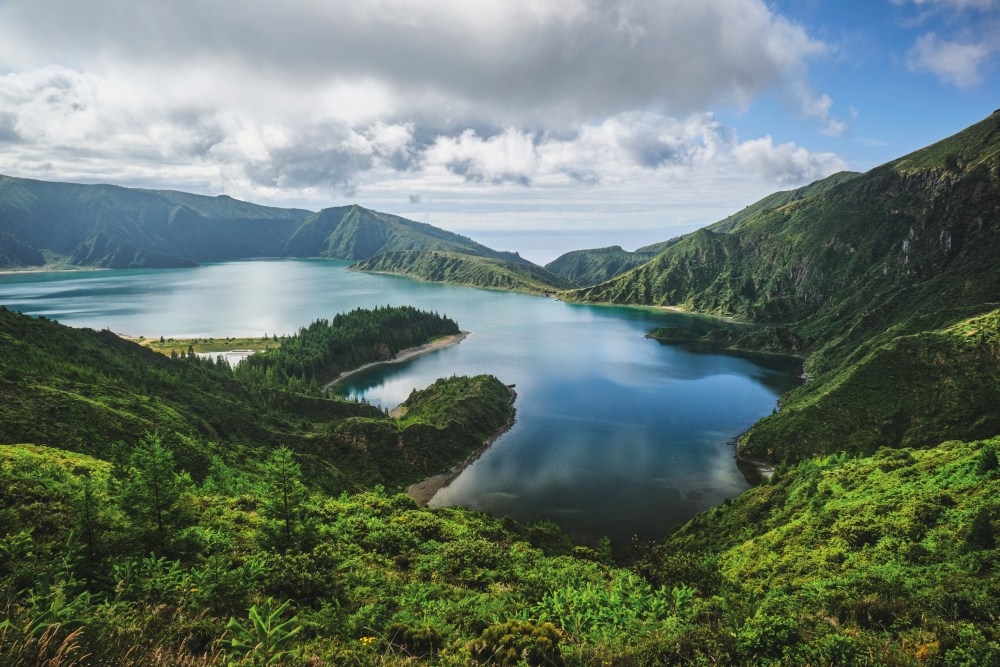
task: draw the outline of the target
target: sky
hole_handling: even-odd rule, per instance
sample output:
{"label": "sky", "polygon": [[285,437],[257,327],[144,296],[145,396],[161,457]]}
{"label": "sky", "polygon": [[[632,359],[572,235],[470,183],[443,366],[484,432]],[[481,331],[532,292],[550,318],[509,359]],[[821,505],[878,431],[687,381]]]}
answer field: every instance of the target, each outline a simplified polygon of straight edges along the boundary
{"label": "sky", "polygon": [[544,263],[571,249],[617,245],[630,249],[670,238],[716,221],[777,190],[791,189],[845,169],[864,171],[962,130],[1000,107],[1000,0],[286,0],[276,3],[259,0],[0,0],[0,173],[18,177],[187,191],[312,210],[353,203],[435,225]]}

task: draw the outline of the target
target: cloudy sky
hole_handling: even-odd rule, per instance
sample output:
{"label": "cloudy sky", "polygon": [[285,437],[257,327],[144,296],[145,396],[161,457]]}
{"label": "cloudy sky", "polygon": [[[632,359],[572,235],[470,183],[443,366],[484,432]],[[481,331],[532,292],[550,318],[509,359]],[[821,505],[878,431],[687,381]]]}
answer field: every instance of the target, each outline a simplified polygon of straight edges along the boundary
{"label": "cloudy sky", "polygon": [[286,0],[280,3],[254,0],[0,0],[0,173],[18,177],[175,189],[313,209],[352,202],[437,225],[544,262],[569,249],[619,244],[631,249],[711,223],[775,190],[793,188],[846,168],[862,171],[956,132],[1000,107],[1000,0]]}

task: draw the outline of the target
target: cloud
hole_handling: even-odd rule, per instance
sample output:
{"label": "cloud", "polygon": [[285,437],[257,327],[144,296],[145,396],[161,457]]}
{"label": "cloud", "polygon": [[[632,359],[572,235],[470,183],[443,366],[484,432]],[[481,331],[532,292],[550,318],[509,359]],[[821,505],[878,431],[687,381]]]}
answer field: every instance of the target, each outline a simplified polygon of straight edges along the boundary
{"label": "cloud", "polygon": [[[827,50],[825,45],[809,36],[803,28],[772,12],[762,0],[661,0],[610,2],[606,0],[484,0],[473,4],[459,0],[394,0],[319,3],[294,0],[281,4],[186,0],[162,0],[124,5],[116,0],[93,0],[84,5],[53,0],[11,0],[0,8],[6,38],[0,48],[0,64],[21,69],[43,66],[55,59],[74,68],[136,83],[136,79],[154,74],[146,88],[178,93],[177,79],[191,83],[208,104],[271,106],[274,91],[290,90],[281,103],[323,105],[313,112],[357,123],[382,118],[447,113],[442,122],[541,123],[546,119],[580,120],[640,108],[655,108],[672,113],[687,113],[713,102],[744,103]],[[321,93],[307,101],[297,92],[305,88]],[[370,102],[359,105],[356,93],[369,92]],[[241,85],[246,80],[264,81],[264,87]],[[211,82],[200,83],[204,71],[212,72]]]}
{"label": "cloud", "polygon": [[913,4],[919,7],[924,7],[938,9],[964,10],[968,9],[987,10],[1000,7],[1000,1],[996,0],[891,0],[893,4],[900,6],[909,4]]}
{"label": "cloud", "polygon": [[765,91],[792,91],[791,105],[833,135],[845,132],[828,95],[811,93],[806,80],[809,60],[823,57],[830,48],[759,0],[500,0],[374,0],[367,2],[288,0],[282,3],[182,0],[117,1],[8,0],[0,4],[0,146],[0,171],[30,177],[187,189],[277,204],[319,208],[345,196],[375,207],[380,202],[407,202],[428,211],[439,202],[462,200],[468,209],[487,201],[505,216],[509,201],[540,202],[550,208],[586,201],[574,215],[593,215],[603,204],[627,200],[643,211],[703,199],[742,205],[776,185],[793,184],[843,166],[837,157],[766,139],[740,142],[734,129],[722,126],[706,108],[744,108]]}
{"label": "cloud", "polygon": [[971,88],[979,84],[982,78],[981,69],[985,62],[996,48],[984,42],[974,43],[963,43],[939,39],[935,33],[928,33],[917,38],[915,45],[908,54],[907,63],[910,71],[929,71],[936,75],[942,82],[961,88]]}
{"label": "cloud", "polygon": [[456,137],[440,136],[424,155],[424,163],[431,167],[441,167],[470,181],[496,184],[511,182],[528,185],[538,168],[538,158],[533,138],[528,133],[509,127],[496,135],[486,138],[479,137],[474,129],[467,129]]}
{"label": "cloud", "polygon": [[791,186],[820,179],[838,171],[847,169],[846,163],[834,153],[812,153],[803,148],[790,143],[775,145],[771,136],[745,142],[733,148],[732,157],[738,165],[756,172],[765,179],[779,185]]}

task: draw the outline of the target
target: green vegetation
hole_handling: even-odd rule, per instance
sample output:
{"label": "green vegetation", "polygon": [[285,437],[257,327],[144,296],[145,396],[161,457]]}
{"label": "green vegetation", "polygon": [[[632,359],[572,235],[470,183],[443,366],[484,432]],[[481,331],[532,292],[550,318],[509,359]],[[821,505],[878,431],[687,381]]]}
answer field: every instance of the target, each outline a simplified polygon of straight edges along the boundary
{"label": "green vegetation", "polygon": [[601,283],[643,264],[654,257],[657,252],[638,250],[634,252],[625,251],[619,245],[605,248],[572,251],[562,255],[543,267],[548,271],[576,287],[582,287]]}
{"label": "green vegetation", "polygon": [[[186,356],[173,360],[122,339],[109,331],[75,330],[41,318],[31,318],[0,308],[0,442],[43,443],[109,460],[122,443],[138,443],[149,433],[160,432],[178,464],[198,482],[206,478],[217,463],[230,468],[256,470],[272,448],[283,445],[295,450],[308,477],[327,491],[354,490],[376,484],[397,488],[452,467],[482,445],[481,433],[448,426],[449,418],[433,429],[416,424],[402,425],[372,406],[354,402],[309,397],[291,390],[314,386],[314,377],[303,372],[326,368],[325,363],[364,363],[370,356],[419,343],[458,329],[454,322],[409,308],[385,308],[355,312],[312,325],[308,333],[286,338],[282,349],[264,353],[264,365],[235,375],[229,366]],[[450,384],[462,385],[464,378],[452,378],[431,389],[454,398],[454,421],[477,421],[478,428],[490,432],[500,429],[510,418],[509,394],[500,381],[485,377],[479,382],[494,389],[459,397]],[[343,358],[309,356],[324,350],[319,341],[342,347]],[[343,348],[344,341],[362,341],[356,349]],[[448,398],[439,399],[440,411],[448,413]],[[129,451],[118,457],[127,463]]]}
{"label": "green vegetation", "polygon": [[236,376],[252,386],[265,386],[291,389],[295,391],[319,393],[319,386],[333,380],[342,372],[369,363],[389,360],[402,350],[420,345],[436,338],[460,333],[458,325],[446,317],[420,311],[410,306],[386,307],[371,310],[359,309],[335,316],[332,321],[317,320],[294,335],[283,339],[282,346],[247,357],[236,369]]}
{"label": "green vegetation", "polygon": [[40,267],[58,264],[112,268],[165,268],[191,266],[198,262],[230,260],[257,257],[321,257],[360,260],[393,250],[442,250],[530,265],[514,253],[495,251],[468,238],[427,225],[353,205],[325,209],[319,212],[261,206],[223,196],[209,197],[180,192],[135,189],[106,185],[87,185],[49,182],[0,176],[0,268]]}
{"label": "green vegetation", "polygon": [[522,261],[513,261],[491,257],[482,257],[459,253],[438,251],[395,251],[384,253],[358,263],[353,268],[364,271],[400,274],[425,280],[488,288],[543,294],[550,294],[569,287],[570,283],[535,265]]}
{"label": "green vegetation", "polygon": [[[307,396],[330,373],[458,329],[449,319],[405,308],[356,311],[305,327],[241,372],[185,354],[171,359],[104,332],[74,329],[0,310],[0,443],[0,483],[0,667],[11,665],[644,665],[1000,665],[999,409],[1000,320],[995,212],[1000,203],[1000,113],[954,137],[861,176],[841,175],[794,193],[781,193],[710,229],[661,245],[654,260],[611,281],[569,296],[654,304],[672,303],[740,318],[749,326],[720,327],[699,336],[664,328],[660,338],[807,352],[813,380],[782,398],[781,410],[742,435],[742,454],[781,461],[770,481],[693,519],[661,543],[637,545],[629,568],[614,563],[607,540],[593,548],[573,544],[550,522],[527,526],[459,509],[423,509],[391,490],[456,464],[514,416],[510,390],[494,377],[447,378],[411,394],[395,420],[370,406]],[[22,190],[13,201],[23,208],[30,203]]]}
{"label": "green vegetation", "polygon": [[[976,383],[985,378],[984,396],[991,397],[995,382],[987,363],[989,353],[956,343],[957,334],[947,328],[994,311],[1000,298],[1000,235],[991,221],[1000,202],[1000,112],[958,134],[863,175],[839,174],[795,192],[775,194],[724,221],[681,238],[644,265],[599,285],[559,295],[570,300],[680,306],[694,311],[726,315],[755,326],[742,331],[712,331],[702,339],[728,346],[804,354],[811,383],[781,399],[781,411],[756,426],[741,439],[741,452],[756,458],[797,459],[816,453],[841,451],[870,452],[882,445],[930,445],[948,438],[975,438],[995,434],[1000,417],[1000,403],[976,398]],[[678,340],[676,330],[656,333],[664,340]]]}
{"label": "green vegetation", "polygon": [[1000,611],[999,553],[992,541],[1000,518],[1000,479],[995,470],[981,471],[978,462],[1000,443],[995,439],[983,442],[946,442],[928,450],[882,448],[870,457],[850,458],[844,454],[817,458],[780,470],[772,481],[702,515],[647,553],[638,566],[654,583],[670,587],[681,581],[698,589],[715,628],[702,645],[688,646],[692,656],[716,651],[728,656],[723,662],[745,661],[760,664],[914,664],[969,665],[996,664],[1000,659],[1000,637],[995,619]]}
{"label": "green vegetation", "polygon": [[[123,467],[70,452],[29,445],[0,446],[0,609],[0,664],[37,664],[61,654],[61,664],[361,664],[513,665],[784,664],[990,664],[1000,658],[997,528],[1000,476],[978,464],[1000,441],[949,442],[928,450],[883,449],[868,458],[824,457],[781,470],[773,481],[697,518],[662,544],[647,546],[632,571],[604,562],[587,547],[574,547],[550,523],[527,527],[458,509],[418,509],[408,497],[372,490],[336,498],[307,488],[289,450],[275,450],[263,476],[235,474],[236,493],[220,491],[211,480],[196,485],[181,470],[168,470],[178,482],[168,495],[175,519],[163,526],[158,547],[148,541],[156,500],[128,490],[153,485],[136,457]],[[282,485],[291,488],[290,503],[283,502]],[[156,447],[155,437],[139,447]]]}
{"label": "green vegetation", "polygon": [[210,337],[198,338],[130,338],[131,341],[167,356],[178,356],[187,353],[189,349],[196,353],[203,353],[224,352],[234,350],[246,350],[261,351],[273,348],[280,347],[283,337],[279,338],[275,333],[272,337],[237,337],[215,338]]}
{"label": "green vegetation", "polygon": [[296,256],[319,256],[340,259],[363,260],[385,253],[397,251],[444,251],[479,257],[486,257],[533,266],[515,253],[499,252],[477,243],[466,237],[439,229],[430,225],[352,205],[326,209],[305,219],[285,243],[283,255]]}

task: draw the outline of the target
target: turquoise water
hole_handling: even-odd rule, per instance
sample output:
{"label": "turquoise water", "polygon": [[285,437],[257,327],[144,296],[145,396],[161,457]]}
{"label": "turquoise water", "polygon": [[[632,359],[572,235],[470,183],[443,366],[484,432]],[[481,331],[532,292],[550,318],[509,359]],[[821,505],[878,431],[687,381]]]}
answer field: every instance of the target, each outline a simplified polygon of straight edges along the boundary
{"label": "turquoise water", "polygon": [[698,329],[712,324],[706,318],[646,309],[567,304],[548,298],[414,281],[404,278],[346,271],[347,263],[327,260],[259,260],[208,265],[189,269],[0,275],[0,305],[34,315],[43,315],[68,325],[112,330],[121,334],[172,337],[235,336],[291,333],[314,320],[358,307],[407,304],[453,317],[470,335],[461,344],[432,352],[401,364],[380,367],[351,377],[340,389],[389,409],[404,400],[413,388],[426,386],[442,375],[490,373],[517,388],[517,424],[432,501],[432,505],[460,505],[522,520],[553,519],[579,539],[594,540],[605,534],[618,541],[660,537],[696,513],[750,488],[735,462],[730,440],[774,408],[777,396],[798,384],[801,370],[795,359],[732,354],[658,343],[643,336],[661,325]]}

